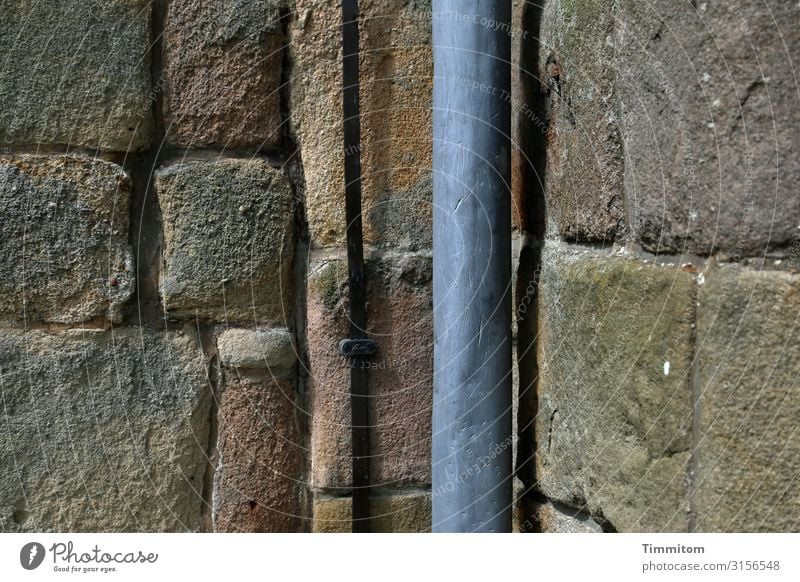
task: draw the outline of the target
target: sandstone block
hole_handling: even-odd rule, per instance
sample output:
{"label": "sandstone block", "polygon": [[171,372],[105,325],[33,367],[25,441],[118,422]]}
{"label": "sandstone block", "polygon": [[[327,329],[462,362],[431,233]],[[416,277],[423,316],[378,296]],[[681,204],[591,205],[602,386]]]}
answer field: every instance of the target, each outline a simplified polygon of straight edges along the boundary
{"label": "sandstone block", "polygon": [[[425,484],[430,482],[430,455],[432,388],[432,344],[431,263],[429,258],[410,257],[399,261],[374,259],[367,262],[368,297],[368,333],[378,343],[378,353],[367,361],[371,399],[372,449],[371,479],[374,485]],[[312,476],[312,485],[317,488],[349,488],[351,484],[351,467],[349,377],[348,363],[338,352],[338,342],[349,334],[346,305],[346,261],[335,261],[313,265],[308,285],[308,340],[310,367]]]}
{"label": "sandstone block", "polygon": [[[370,505],[372,533],[412,533],[429,532],[431,528],[431,496],[426,493],[405,493],[370,498]],[[338,533],[351,532],[351,519],[352,507],[351,498],[316,497],[314,503],[313,532],[318,533]]]}
{"label": "sandstone block", "polygon": [[0,462],[6,476],[0,481],[0,531],[121,532],[195,531],[200,527],[204,476],[206,471],[211,391],[207,381],[207,366],[197,337],[190,331],[158,333],[139,328],[127,328],[104,332],[77,329],[57,336],[39,332],[5,332],[0,335],[0,365],[3,381],[4,418]]}
{"label": "sandstone block", "polygon": [[539,53],[542,88],[547,94],[548,108],[546,194],[549,219],[563,239],[582,241],[611,241],[624,230],[624,207],[622,150],[618,120],[614,112],[616,92],[615,49],[607,40],[614,35],[615,23],[611,0],[558,0],[546,3],[542,17],[542,39]]}
{"label": "sandstone block", "polygon": [[628,0],[616,3],[618,62],[617,81],[620,119],[625,151],[625,187],[629,217],[634,234],[648,250],[706,254],[718,250],[733,255],[759,255],[768,247],[784,245],[794,237],[800,224],[800,202],[793,192],[800,177],[800,158],[793,147],[800,118],[800,102],[792,63],[800,54],[800,28],[791,25],[800,15],[800,7],[790,2],[690,2],[671,0],[651,4]]}
{"label": "sandstone block", "polygon": [[795,324],[800,308],[800,275],[726,265],[709,273],[699,292],[698,342],[700,369],[700,405],[695,496],[697,530],[706,532],[761,531],[794,532],[800,530],[800,482],[800,434],[797,429],[797,420],[800,415],[800,355]]}
{"label": "sandstone block", "polygon": [[186,162],[163,168],[156,175],[156,186],[164,223],[164,266],[161,283],[164,305],[170,316],[181,319],[197,317],[218,322],[233,321],[249,322],[258,325],[273,323],[285,325],[290,316],[293,249],[293,215],[291,211],[292,192],[288,181],[282,173],[260,160],[227,160]]}
{"label": "sandstone block", "polygon": [[539,333],[538,359],[540,372],[535,436],[537,444],[536,469],[539,490],[551,500],[588,512],[600,523],[608,523],[619,531],[684,531],[688,530],[686,477],[690,446],[691,396],[689,380],[693,310],[693,277],[679,268],[670,268],[617,257],[593,255],[548,244],[544,252],[538,303]]}
{"label": "sandstone block", "polygon": [[293,382],[283,379],[272,379],[256,384],[238,378],[234,372],[225,372],[225,390],[221,400],[219,414],[218,464],[215,476],[214,513],[214,530],[220,532],[294,532],[302,529],[301,492],[305,484],[302,476],[306,446],[298,428],[299,409],[296,404]]}
{"label": "sandstone block", "polygon": [[221,333],[217,341],[217,345],[221,361],[224,366],[252,370],[268,370],[274,375],[279,376],[291,373],[297,360],[297,355],[292,335],[287,329],[259,329],[255,330],[239,329],[228,329]]}
{"label": "sandstone block", "polygon": [[184,146],[222,145],[229,148],[275,146],[280,144],[282,133],[280,97],[284,43],[282,16],[283,0],[216,0],[200,2],[193,0],[176,0],[169,3],[164,36],[165,58],[165,119],[169,140]]}
{"label": "sandstone block", "polygon": [[[362,5],[360,10],[362,143],[360,151],[363,169],[364,235],[367,243],[417,250],[430,247],[432,234],[431,128],[432,69],[430,4],[395,0],[382,0]],[[295,1],[296,17],[290,28],[290,48],[294,69],[290,80],[292,123],[302,150],[307,190],[307,213],[312,240],[319,245],[341,244],[345,241],[344,191],[341,104],[341,38],[331,25],[341,20],[341,5],[310,0]]]}
{"label": "sandstone block", "polygon": [[531,502],[528,506],[529,519],[520,524],[520,533],[538,532],[545,533],[602,533],[602,527],[585,512],[581,511],[548,501],[544,502]]}
{"label": "sandstone block", "polygon": [[3,24],[0,28],[0,53],[3,57],[0,73],[0,141],[5,144],[64,144],[117,151],[135,151],[147,148],[151,139],[153,98],[151,94],[150,60],[151,4],[148,0],[106,0],[100,1],[68,0],[56,3],[21,0],[4,0],[2,4]]}
{"label": "sandstone block", "polygon": [[0,156],[0,255],[0,317],[7,320],[16,320],[76,323],[102,317],[118,322],[122,317],[122,308],[135,289],[134,257],[128,241],[129,208],[132,188],[130,179],[121,167],[101,160],[68,156],[23,156]]}

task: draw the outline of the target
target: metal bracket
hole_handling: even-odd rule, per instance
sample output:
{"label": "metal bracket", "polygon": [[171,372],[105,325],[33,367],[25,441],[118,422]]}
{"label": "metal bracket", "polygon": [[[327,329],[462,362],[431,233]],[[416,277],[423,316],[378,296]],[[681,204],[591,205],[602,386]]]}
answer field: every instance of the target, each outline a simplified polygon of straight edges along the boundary
{"label": "metal bracket", "polygon": [[365,339],[344,339],[340,341],[339,346],[340,353],[345,357],[349,357],[366,356],[374,354],[377,350],[377,345],[375,341],[371,339],[363,338]]}

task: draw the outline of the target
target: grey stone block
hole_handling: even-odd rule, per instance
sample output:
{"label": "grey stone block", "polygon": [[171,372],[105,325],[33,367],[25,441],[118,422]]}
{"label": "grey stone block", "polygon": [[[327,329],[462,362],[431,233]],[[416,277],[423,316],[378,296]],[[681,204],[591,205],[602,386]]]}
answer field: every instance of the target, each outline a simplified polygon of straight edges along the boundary
{"label": "grey stone block", "polygon": [[197,337],[189,332],[158,333],[136,328],[109,331],[75,330],[55,336],[40,332],[0,333],[0,368],[4,421],[0,430],[0,463],[5,475],[0,481],[0,531],[194,531],[200,527],[210,414],[211,392],[206,379],[206,364]]}
{"label": "grey stone block", "polygon": [[539,294],[539,364],[536,472],[539,490],[552,500],[587,511],[600,522],[606,521],[619,531],[686,531],[688,527],[686,478],[690,444],[691,398],[688,374],[691,357],[691,329],[693,313],[693,277],[679,268],[670,268],[619,257],[601,257],[549,245],[545,247]]}
{"label": "grey stone block", "polygon": [[74,323],[104,317],[116,322],[121,319],[123,306],[135,289],[134,257],[128,241],[129,208],[131,195],[131,181],[121,167],[101,160],[68,156],[0,156],[0,255],[0,319]]}
{"label": "grey stone block", "polygon": [[699,293],[698,346],[701,390],[695,500],[698,530],[712,532],[800,531],[800,433],[797,422],[800,417],[800,349],[797,340],[797,320],[800,313],[800,275],[782,272],[759,270],[727,265],[710,272]]}
{"label": "grey stone block", "polygon": [[228,329],[221,333],[217,341],[218,350],[222,364],[231,368],[258,369],[268,369],[274,375],[286,375],[292,371],[297,360],[297,354],[294,344],[292,334],[286,329],[261,329],[257,330],[239,329]]}
{"label": "grey stone block", "polygon": [[670,0],[653,3],[625,0],[617,3],[617,30],[614,42],[618,48],[617,88],[625,155],[625,193],[630,223],[635,235],[648,250],[704,254],[719,250],[731,255],[752,256],[790,241],[800,224],[800,203],[795,190],[800,178],[800,159],[794,146],[800,117],[800,97],[792,62],[800,58],[800,28],[794,25],[800,16],[797,3],[749,0],[738,2],[693,2]]}
{"label": "grey stone block", "polygon": [[150,143],[152,124],[152,108],[155,96],[151,94],[150,55],[152,2],[145,0],[66,0],[58,2],[32,2],[25,0],[1,0],[0,9],[4,22],[0,29],[0,130],[0,141],[4,144],[66,144],[117,151],[144,150]]}
{"label": "grey stone block", "polygon": [[164,269],[161,282],[161,290],[165,307],[171,317],[183,319],[200,318],[219,322],[236,321],[253,323],[286,325],[290,317],[294,234],[293,230],[292,193],[287,177],[262,160],[225,160],[181,163],[158,170],[156,186],[163,217],[164,233]]}

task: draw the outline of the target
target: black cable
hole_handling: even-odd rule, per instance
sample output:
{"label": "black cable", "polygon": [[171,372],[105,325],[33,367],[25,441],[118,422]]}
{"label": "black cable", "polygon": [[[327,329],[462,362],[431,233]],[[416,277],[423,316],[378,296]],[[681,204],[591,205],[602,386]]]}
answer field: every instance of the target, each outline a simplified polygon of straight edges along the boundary
{"label": "black cable", "polygon": [[[362,232],[359,95],[359,55],[358,0],[342,0],[343,80],[344,171],[347,227],[346,231],[349,280],[350,341],[366,339],[366,285],[364,267]],[[352,426],[352,532],[369,532],[369,421],[366,366],[359,365],[364,355],[349,353]],[[342,348],[343,354],[347,356],[346,350]]]}

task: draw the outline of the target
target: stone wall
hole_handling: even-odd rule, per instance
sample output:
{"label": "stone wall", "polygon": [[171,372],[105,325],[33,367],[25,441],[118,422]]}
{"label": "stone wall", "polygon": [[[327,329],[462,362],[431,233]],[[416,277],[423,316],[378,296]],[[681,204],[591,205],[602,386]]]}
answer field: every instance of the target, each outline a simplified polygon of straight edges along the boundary
{"label": "stone wall", "polygon": [[2,3],[7,22],[0,33],[3,155],[0,159],[3,297],[0,360],[5,423],[1,463],[6,476],[0,489],[0,529],[6,531],[300,531],[310,529],[306,485],[304,398],[299,384],[295,264],[298,219],[297,190],[290,176],[293,148],[280,106],[288,9],[280,2],[152,2],[132,0],[40,4],[11,0]]}
{"label": "stone wall", "polygon": [[[351,502],[348,368],[336,345],[348,332],[341,101],[340,5],[326,0],[115,0],[48,3],[2,0],[5,25],[0,32],[0,387],[4,420],[0,433],[0,531],[349,531]],[[798,56],[797,6],[786,1],[721,3],[549,0],[542,5],[514,0],[513,175],[516,268],[517,524],[518,531],[798,530],[797,344],[793,325],[800,308],[800,205],[793,191],[800,163],[791,148],[800,104],[790,60]],[[432,384],[431,0],[378,0],[361,3],[362,158],[369,331],[380,347],[370,360],[372,513],[377,531],[429,531],[431,506],[430,469]]]}
{"label": "stone wall", "polygon": [[546,122],[546,131],[536,134],[543,172],[540,181],[529,178],[519,196],[531,207],[546,206],[546,220],[531,226],[520,264],[518,292],[535,295],[535,310],[526,310],[520,320],[521,392],[521,451],[536,450],[535,459],[521,474],[527,496],[519,506],[532,530],[571,531],[589,519],[607,531],[797,531],[800,527],[796,416],[799,346],[795,329],[800,287],[800,199],[796,194],[799,157],[791,150],[800,118],[798,86],[791,63],[800,53],[800,32],[787,24],[799,17],[800,8],[793,2],[549,0],[527,17],[540,28],[535,78],[524,85],[525,98]]}
{"label": "stone wall", "polygon": [[[339,6],[334,3],[278,0],[71,1],[48,5],[11,0],[3,3],[0,134],[1,275],[0,368],[5,418],[0,463],[7,476],[0,488],[0,531],[338,531],[349,529],[349,412],[347,364],[336,351],[346,332],[342,158]],[[375,528],[421,532],[430,528],[431,284],[430,3],[387,0],[362,9],[365,222],[370,281],[370,328],[381,348],[372,362]]]}

